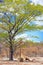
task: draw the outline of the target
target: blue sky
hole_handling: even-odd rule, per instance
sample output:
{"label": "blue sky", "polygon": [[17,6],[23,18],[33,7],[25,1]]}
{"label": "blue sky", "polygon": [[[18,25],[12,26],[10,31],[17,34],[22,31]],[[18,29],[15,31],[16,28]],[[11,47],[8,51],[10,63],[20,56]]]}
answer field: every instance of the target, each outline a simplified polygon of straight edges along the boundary
{"label": "blue sky", "polygon": [[[34,34],[33,35],[39,36],[39,39],[35,39],[35,38],[31,40],[37,41],[35,40],[39,41],[43,41],[43,29],[42,31],[36,30],[38,31],[34,31],[30,32]],[[32,2],[35,2],[33,3],[38,4],[43,5],[43,0],[32,0]],[[43,22],[36,21],[38,22],[35,24],[42,25],[43,27]],[[43,17],[38,17],[39,19],[43,19]]]}
{"label": "blue sky", "polygon": [[[26,40],[30,40],[36,42],[43,42],[43,30],[40,31],[38,30],[34,31],[27,31],[24,33],[16,36],[16,40],[18,38],[24,38]],[[35,38],[36,35],[38,38]]]}
{"label": "blue sky", "polygon": [[[20,35],[18,35],[17,34],[16,39],[19,38],[24,38],[28,40],[31,40],[35,42],[43,42],[43,30],[37,30],[33,31],[27,31],[24,33]],[[37,5],[38,4],[43,5],[43,0],[30,0]],[[38,25],[43,26],[43,21],[38,22],[40,21],[34,21],[34,23],[32,21],[31,24],[34,24]],[[37,20],[43,20],[43,15],[39,17],[37,17]],[[38,36],[38,38],[34,38],[31,36]]]}
{"label": "blue sky", "polygon": [[[30,40],[36,42],[43,42],[43,29],[41,30],[37,30],[31,31],[27,31],[22,34],[16,36],[16,39],[21,38],[25,38],[25,40]],[[42,20],[43,20],[43,15],[36,17],[36,19],[37,21],[30,21],[32,22],[28,24],[33,25],[34,24],[36,26],[43,26],[43,21],[40,21]],[[38,38],[35,38],[36,35]],[[39,21],[37,20],[41,20]]]}
{"label": "blue sky", "polygon": [[[32,34],[40,37],[38,39],[34,38],[31,39],[34,41],[35,41],[39,42],[37,41],[42,42],[43,40],[43,30],[39,31],[39,30],[34,31],[30,32],[31,36]],[[33,3],[43,5],[43,0],[31,0]],[[42,25],[43,27],[43,22],[36,21],[38,22],[35,21],[37,25]],[[43,20],[43,15],[42,17],[39,17],[36,19]],[[29,34],[28,33],[28,35],[29,35]]]}
{"label": "blue sky", "polygon": [[35,30],[37,31],[33,31],[29,32],[28,34],[29,37],[29,33],[30,33],[30,35],[34,36],[38,36],[38,38],[31,38],[31,40],[39,42],[43,41],[43,31]]}

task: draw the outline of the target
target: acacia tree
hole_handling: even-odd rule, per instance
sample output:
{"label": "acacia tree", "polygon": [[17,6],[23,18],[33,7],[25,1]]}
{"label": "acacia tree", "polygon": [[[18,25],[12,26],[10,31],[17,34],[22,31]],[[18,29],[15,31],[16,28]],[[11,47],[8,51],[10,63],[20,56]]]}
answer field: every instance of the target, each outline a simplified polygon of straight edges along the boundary
{"label": "acacia tree", "polygon": [[[30,23],[32,19],[33,21],[36,17],[37,16],[41,15],[42,13],[43,15],[43,6],[37,5],[36,7],[33,3],[33,5],[29,4],[30,3],[26,0],[25,1],[23,0],[16,0],[18,1],[14,0],[12,3],[12,0],[9,1],[9,0],[8,1],[7,3],[7,0],[6,1],[6,2],[2,4],[0,4],[0,16],[1,14],[0,19],[0,23],[1,21],[0,26],[0,31],[1,29],[0,34],[0,35],[2,38],[3,39],[8,42],[9,47],[10,51],[10,60],[13,60],[13,53],[15,50],[14,51],[13,48],[14,45],[14,49],[15,49],[15,45],[17,48],[18,44],[16,45],[16,43],[14,43],[15,37],[17,35],[20,33],[24,32],[26,30],[31,30],[38,29],[42,29],[42,26],[33,26],[35,25],[30,26],[29,23],[29,21]],[[11,4],[10,5],[10,3],[11,3]],[[3,32],[2,33],[2,31],[3,31]],[[1,39],[1,38],[0,37],[0,39]]]}

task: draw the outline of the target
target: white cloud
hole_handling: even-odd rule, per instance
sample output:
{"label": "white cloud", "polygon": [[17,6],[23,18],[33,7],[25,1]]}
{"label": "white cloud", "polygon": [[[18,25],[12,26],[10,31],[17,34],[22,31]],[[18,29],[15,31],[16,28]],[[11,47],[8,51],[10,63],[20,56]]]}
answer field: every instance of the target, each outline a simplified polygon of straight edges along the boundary
{"label": "white cloud", "polygon": [[33,22],[37,25],[43,26],[43,15],[42,15],[38,17],[36,17],[36,21]]}
{"label": "white cloud", "polygon": [[43,5],[43,0],[32,0],[33,3]]}
{"label": "white cloud", "polygon": [[43,32],[43,30],[39,30],[42,32]]}
{"label": "white cloud", "polygon": [[24,34],[18,35],[14,38],[16,39],[21,38],[24,38],[28,36],[25,32]]}
{"label": "white cloud", "polygon": [[28,37],[26,38],[24,39],[26,40],[30,40],[32,39]]}
{"label": "white cloud", "polygon": [[22,33],[24,34],[18,35],[15,37],[16,40],[20,38],[25,38],[22,40],[26,41],[24,40],[31,40],[31,36],[32,38],[31,34],[29,37],[27,33]]}
{"label": "white cloud", "polygon": [[43,26],[43,22],[39,21],[34,21],[36,25]]}
{"label": "white cloud", "polygon": [[39,20],[43,20],[43,15],[42,15],[38,17],[37,15],[36,19]]}

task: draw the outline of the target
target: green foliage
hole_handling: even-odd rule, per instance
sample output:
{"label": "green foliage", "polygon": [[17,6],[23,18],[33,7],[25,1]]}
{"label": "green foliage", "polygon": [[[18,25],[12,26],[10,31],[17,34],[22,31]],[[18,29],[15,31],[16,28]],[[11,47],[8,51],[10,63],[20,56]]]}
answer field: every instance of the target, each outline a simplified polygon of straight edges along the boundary
{"label": "green foliage", "polygon": [[6,33],[0,33],[0,38],[4,38],[8,37],[8,34]]}
{"label": "green foliage", "polygon": [[[36,17],[39,16],[43,14],[43,6],[39,5],[36,6],[34,4],[32,5],[28,2],[28,0],[4,0],[4,2],[2,4],[0,3],[0,15],[1,17],[0,17],[0,21],[1,23],[0,23],[0,30],[3,30],[4,32],[1,33],[0,31],[0,42],[1,42],[1,39],[4,39],[4,40],[7,44],[6,44],[7,46],[6,47],[8,47],[9,46],[10,49],[10,60],[13,60],[13,53],[18,47],[21,47],[21,46],[23,47],[26,47],[27,46],[27,44],[24,45],[24,43],[20,40],[19,43],[18,42],[15,42],[15,37],[18,34],[25,31],[25,30],[28,30],[29,31],[29,30],[43,29],[42,27],[43,27],[43,26],[38,26],[36,25],[36,26],[34,25],[31,26],[31,25],[28,24],[32,21],[36,20]],[[15,16],[14,22],[13,20],[11,20],[11,17],[13,19],[12,16]],[[30,44],[28,45],[33,46],[33,43],[30,42]],[[22,46],[22,43],[23,43],[23,46]],[[37,38],[36,36],[35,37]],[[8,44],[8,45],[7,45]]]}
{"label": "green foliage", "polygon": [[[5,36],[6,38],[8,33],[8,41],[9,40],[11,40],[12,43],[15,43],[12,41],[16,40],[14,39],[16,35],[20,33],[25,31],[26,30],[30,31],[28,30],[34,30],[39,29],[37,30],[43,29],[43,26],[39,26],[35,25],[37,26],[33,25],[31,27],[31,25],[27,23],[30,23],[32,21],[36,20],[36,17],[42,15],[43,13],[43,6],[39,5],[34,6],[36,5],[33,4],[32,6],[28,1],[29,0],[12,0],[14,1],[10,0],[4,0],[3,4],[0,4],[0,12],[3,13],[8,13],[3,15],[2,16],[0,19],[2,22],[0,25],[0,28],[6,32],[7,32],[7,34],[6,33],[2,34],[4,33],[0,33],[0,36],[4,37]],[[12,16],[15,16],[15,20],[14,21],[10,20]],[[11,17],[9,14],[9,13],[12,15]],[[35,37],[37,38],[36,35]],[[1,15],[1,14],[0,13],[0,15]],[[4,15],[5,15],[5,16],[4,17]]]}

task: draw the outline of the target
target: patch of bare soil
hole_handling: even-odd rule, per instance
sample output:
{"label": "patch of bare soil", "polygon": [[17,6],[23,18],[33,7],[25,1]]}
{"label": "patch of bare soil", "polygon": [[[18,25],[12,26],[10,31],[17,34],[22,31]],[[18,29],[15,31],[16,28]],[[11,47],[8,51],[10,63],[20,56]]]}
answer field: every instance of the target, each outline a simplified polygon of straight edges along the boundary
{"label": "patch of bare soil", "polygon": [[3,60],[3,62],[1,59],[0,64],[1,65],[43,65],[43,57],[29,57],[30,61],[18,62],[20,61],[14,62],[16,61],[7,61]]}

